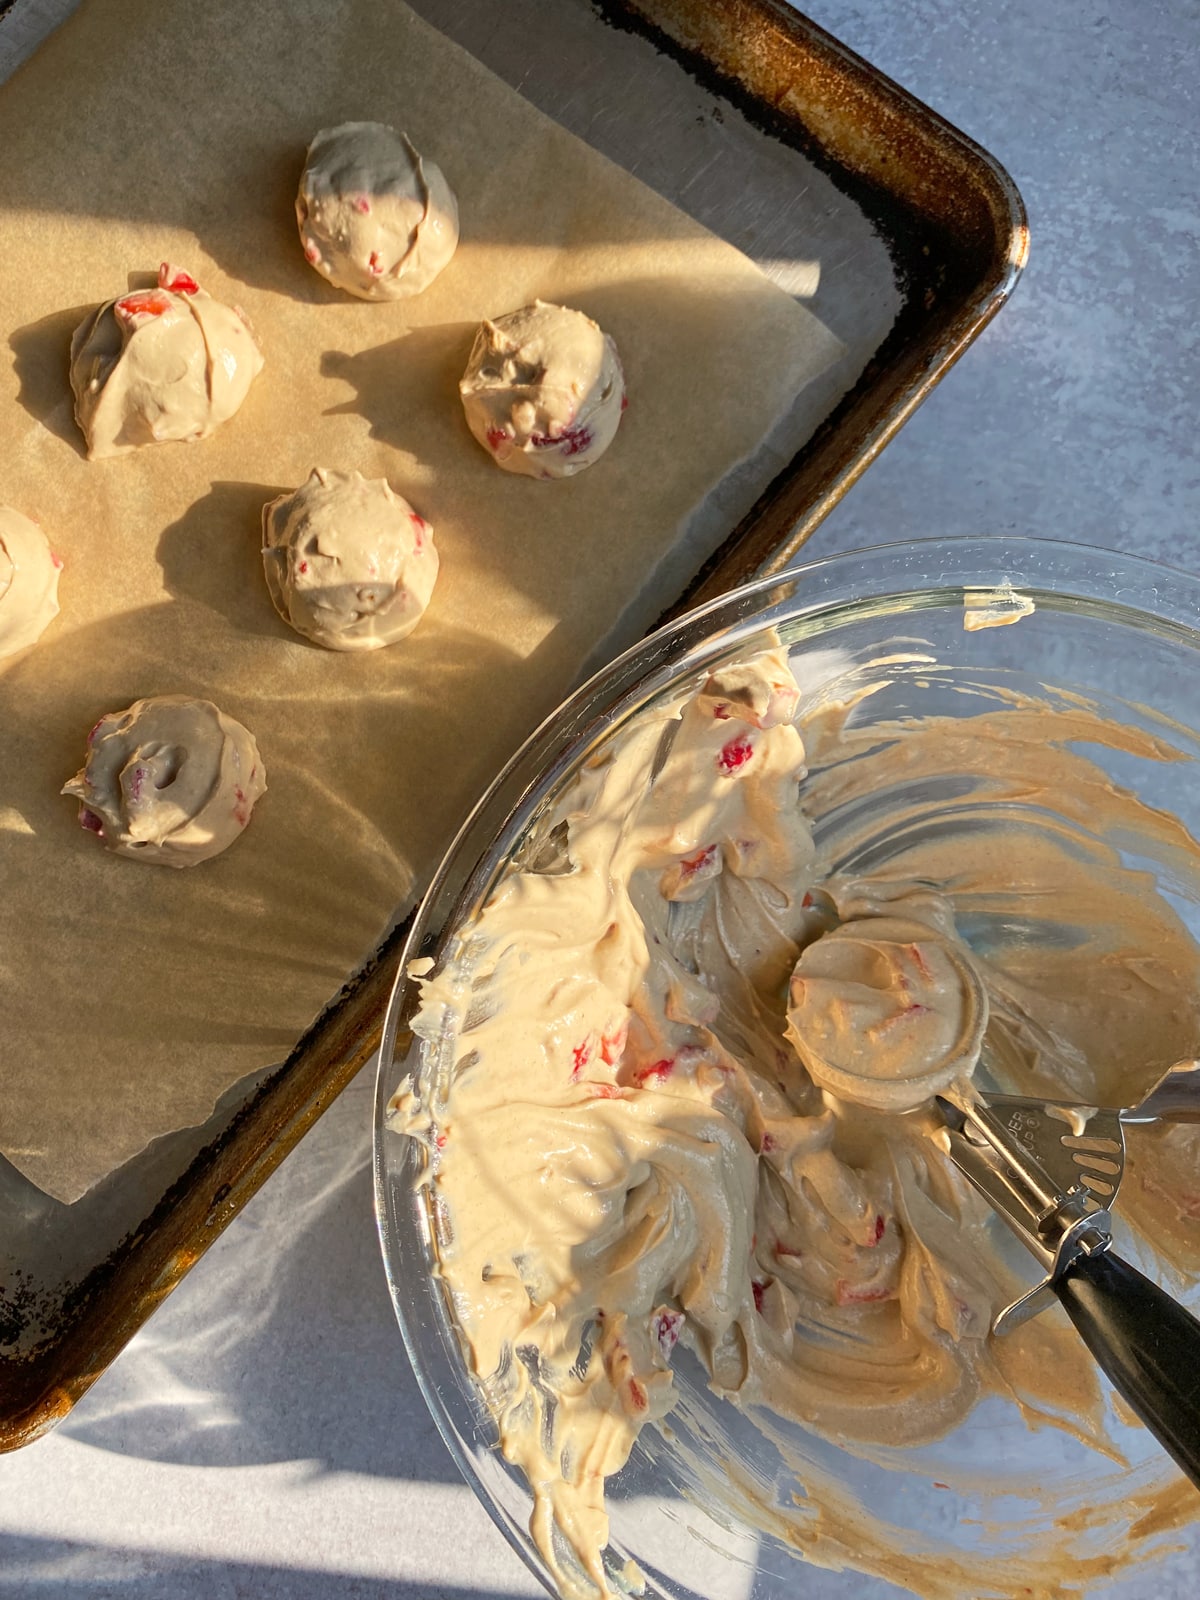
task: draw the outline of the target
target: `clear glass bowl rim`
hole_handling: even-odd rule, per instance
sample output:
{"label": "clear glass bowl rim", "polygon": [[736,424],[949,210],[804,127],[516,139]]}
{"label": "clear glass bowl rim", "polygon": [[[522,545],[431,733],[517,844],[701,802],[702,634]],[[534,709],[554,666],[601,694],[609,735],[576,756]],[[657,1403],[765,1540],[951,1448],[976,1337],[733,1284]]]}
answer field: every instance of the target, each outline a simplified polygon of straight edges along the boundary
{"label": "clear glass bowl rim", "polygon": [[[413,1186],[419,1175],[414,1143],[385,1129],[386,1106],[398,1083],[395,1050],[416,1005],[416,986],[405,977],[411,960],[433,954],[455,927],[462,912],[479,904],[536,815],[594,746],[674,683],[685,681],[724,655],[743,648],[767,627],[810,625],[814,635],[852,616],[903,614],[940,605],[986,604],[987,591],[1013,591],[1031,598],[1039,609],[1078,610],[1160,636],[1200,655],[1200,577],[1163,563],[1093,545],[1022,535],[916,539],[833,554],[748,583],[684,614],[639,641],[577,688],[524,742],[477,803],[447,851],[418,907],[400,955],[382,1034],[374,1101],[373,1154],[376,1223],[391,1297],[405,1346],[425,1402],[456,1464],[511,1546],[551,1594],[557,1591],[521,1523],[497,1503],[477,1470],[466,1438],[491,1451],[495,1434],[466,1366],[443,1299],[434,1289],[429,1248],[415,1261],[392,1208],[398,1166]],[[417,1316],[432,1316],[439,1337],[434,1345],[412,1325]]]}

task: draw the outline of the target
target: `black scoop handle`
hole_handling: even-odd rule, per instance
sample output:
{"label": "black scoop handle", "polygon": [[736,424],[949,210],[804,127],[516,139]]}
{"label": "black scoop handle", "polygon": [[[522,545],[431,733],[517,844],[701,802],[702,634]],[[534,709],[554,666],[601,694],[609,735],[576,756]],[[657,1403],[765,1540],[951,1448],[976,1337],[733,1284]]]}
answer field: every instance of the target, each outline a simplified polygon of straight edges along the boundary
{"label": "black scoop handle", "polygon": [[1056,1294],[1086,1345],[1117,1390],[1192,1482],[1200,1489],[1200,1323],[1174,1299],[1110,1250],[1078,1258],[1054,1284]]}

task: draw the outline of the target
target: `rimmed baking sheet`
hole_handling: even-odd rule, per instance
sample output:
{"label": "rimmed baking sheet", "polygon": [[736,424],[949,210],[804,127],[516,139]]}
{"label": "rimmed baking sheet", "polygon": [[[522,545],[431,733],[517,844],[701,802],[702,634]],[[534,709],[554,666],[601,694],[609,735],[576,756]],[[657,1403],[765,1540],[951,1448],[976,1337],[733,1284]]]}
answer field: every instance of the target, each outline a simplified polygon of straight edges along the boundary
{"label": "rimmed baking sheet", "polygon": [[[839,337],[846,354],[816,380],[826,384],[817,436],[789,463],[760,461],[759,478],[727,503],[729,517],[754,500],[689,593],[726,586],[794,548],[1004,298],[1023,257],[1023,220],[1012,187],[982,153],[799,17],[776,5],[592,7],[582,3],[510,6],[500,38],[483,0],[426,0],[416,8],[560,122],[754,259]],[[238,1085],[204,1126],[164,1137],[69,1206],[52,1201],[10,1168],[0,1175],[0,1199],[10,1220],[0,1260],[0,1408],[6,1445],[23,1443],[63,1413],[373,1049],[390,975],[388,942],[280,1068]],[[679,568],[642,594],[627,623],[632,630],[680,603],[687,573]],[[550,684],[555,700],[570,684]]]}

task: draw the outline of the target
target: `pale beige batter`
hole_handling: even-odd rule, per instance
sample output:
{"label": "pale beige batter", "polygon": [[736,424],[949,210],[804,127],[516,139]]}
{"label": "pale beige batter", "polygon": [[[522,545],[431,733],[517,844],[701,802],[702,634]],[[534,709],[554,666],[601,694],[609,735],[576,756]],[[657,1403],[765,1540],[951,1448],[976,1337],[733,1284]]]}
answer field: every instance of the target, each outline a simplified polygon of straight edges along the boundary
{"label": "pale beige batter", "polygon": [[207,860],[227,848],[247,827],[256,801],[266,790],[265,772],[253,734],[210,702],[179,695],[164,695],[137,701],[126,710],[102,716],[89,735],[85,766],[61,791],[80,800],[79,821],[111,851],[150,864],[182,868]]}
{"label": "pale beige batter", "polygon": [[936,1094],[965,1083],[975,1069],[988,1012],[986,994],[971,958],[957,939],[948,906],[930,894],[910,893],[894,897],[872,896],[856,888],[828,897],[838,920],[802,952],[790,983],[787,1034],[814,1081],[849,1103],[898,1114],[917,1110]]}
{"label": "pale beige batter", "polygon": [[78,423],[86,439],[90,460],[122,455],[150,443],[205,439],[239,410],[264,361],[242,313],[208,296],[186,270],[165,262],[160,265],[157,288],[136,290],[107,302],[79,326],[72,340],[70,374]]}
{"label": "pale beige batter", "polygon": [[[1200,1036],[1200,961],[1192,938],[1144,873],[1128,870],[1105,831],[1165,853],[1196,849],[1172,819],[1143,807],[1071,746],[1084,738],[1158,761],[1170,757],[1150,739],[1088,714],[1028,706],[956,720],[858,728],[836,704],[792,725],[798,694],[781,651],[721,670],[689,697],[638,720],[580,773],[555,814],[566,836],[546,871],[510,871],[442,969],[426,977],[415,1027],[427,1064],[393,1099],[393,1126],[425,1141],[437,1203],[439,1268],[506,1453],[527,1475],[535,1501],[531,1533],[565,1596],[607,1596],[605,1480],[623,1465],[642,1426],[676,1403],[671,1357],[680,1340],[704,1362],[714,1390],[747,1409],[779,1449],[794,1424],[866,1457],[941,1439],[989,1391],[1108,1450],[1097,1372],[1071,1329],[1048,1317],[995,1341],[991,1318],[1023,1282],[1000,1260],[991,1213],[942,1153],[921,1102],[971,1067],[985,1022],[984,1059],[1003,1086],[1125,1103]],[[965,1553],[934,1564],[901,1554],[841,1486],[797,1466],[819,1520],[738,1507],[813,1554],[961,1598],[977,1578]],[[1076,1547],[1070,1530],[1054,1524],[988,1575],[1005,1593],[1054,1592],[1060,1577],[1111,1570],[1115,1554]],[[1196,1138],[1160,1137],[1156,1164],[1171,1196],[1134,1197],[1126,1214],[1195,1274],[1198,1248],[1171,1246],[1195,1179]],[[937,826],[938,804],[909,797],[911,780],[951,775],[976,827]],[[1123,1501],[1108,1510],[1127,1557],[1141,1538]],[[807,819],[841,818],[815,850]],[[870,845],[875,863],[868,878],[844,870]]]}
{"label": "pale beige batter", "polygon": [[0,505],[0,658],[16,654],[36,642],[59,611],[57,591],[62,562],[53,552],[44,533],[38,524],[11,508]]}
{"label": "pale beige batter", "polygon": [[414,630],[428,606],[440,566],[431,526],[383,478],[366,480],[360,472],[342,473],[316,467],[301,488],[266,505],[262,513],[264,574],[279,615],[301,634],[331,650],[371,651],[398,642]]}
{"label": "pale beige batter", "polygon": [[406,135],[378,122],[349,122],[319,132],[310,144],[295,204],[302,248],[310,265],[336,287],[367,300],[393,300],[414,296],[427,288],[452,259],[459,237],[457,201],[439,167],[418,154]]}
{"label": "pale beige batter", "polygon": [[459,389],[470,431],[503,470],[544,480],[572,477],[601,457],[616,435],[626,403],[624,377],[614,341],[581,311],[538,301],[511,313],[481,324]]}

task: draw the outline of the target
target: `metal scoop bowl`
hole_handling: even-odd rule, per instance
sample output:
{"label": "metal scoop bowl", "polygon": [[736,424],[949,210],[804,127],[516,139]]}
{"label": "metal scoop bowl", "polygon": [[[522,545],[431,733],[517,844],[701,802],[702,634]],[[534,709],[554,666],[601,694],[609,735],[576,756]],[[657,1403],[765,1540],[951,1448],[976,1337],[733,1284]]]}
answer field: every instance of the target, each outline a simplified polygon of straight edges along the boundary
{"label": "metal scoop bowl", "polygon": [[1187,1060],[1171,1066],[1136,1105],[1117,1109],[1082,1105],[1071,1102],[983,1092],[979,1097],[1023,1151],[1065,1190],[1080,1184],[1093,1196],[1096,1206],[1112,1210],[1124,1173],[1125,1150],[1124,1129],[1126,1125],[1143,1125],[1161,1121],[1191,1123],[1200,1122],[1200,1061]]}

